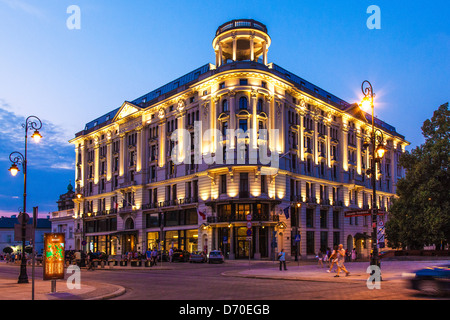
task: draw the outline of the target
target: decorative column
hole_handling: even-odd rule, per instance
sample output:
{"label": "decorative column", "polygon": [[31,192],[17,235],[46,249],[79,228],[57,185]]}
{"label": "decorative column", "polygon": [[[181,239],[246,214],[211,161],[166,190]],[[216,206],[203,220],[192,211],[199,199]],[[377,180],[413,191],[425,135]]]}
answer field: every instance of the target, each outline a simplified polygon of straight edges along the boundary
{"label": "decorative column", "polygon": [[136,148],[136,172],[140,172],[142,167],[142,148],[141,143],[143,139],[142,138],[142,126],[136,128],[137,135]]}
{"label": "decorative column", "polygon": [[234,226],[232,225],[230,229],[230,251],[229,258],[230,260],[234,260],[235,259],[234,242]]}
{"label": "decorative column", "polygon": [[119,176],[121,176],[121,178],[124,174],[125,162],[125,152],[124,141],[125,133],[121,133],[123,134],[120,134],[120,142],[119,161]]}
{"label": "decorative column", "polygon": [[347,120],[343,118],[342,135],[342,144],[340,145],[340,149],[341,155],[340,159],[342,159],[342,164],[344,171],[348,171],[348,127],[347,122],[343,122]]}
{"label": "decorative column", "polygon": [[255,37],[253,33],[250,38],[250,60],[253,61],[255,60],[254,51],[254,37]]}
{"label": "decorative column", "polygon": [[256,150],[257,148],[257,132],[258,128],[257,121],[257,94],[258,94],[256,90],[252,90],[251,94],[251,98],[252,118],[251,124],[252,136],[252,144],[254,149]]}
{"label": "decorative column", "polygon": [[298,156],[301,161],[305,161],[304,142],[304,118],[305,114],[303,110],[299,112],[300,123],[299,127],[298,142],[299,149],[298,152]]}
{"label": "decorative column", "polygon": [[218,66],[220,67],[222,64],[222,46],[220,42],[219,43],[219,59],[218,63],[219,62]]}
{"label": "decorative column", "polygon": [[362,137],[361,132],[361,128],[358,128],[357,133],[356,131],[357,143],[357,171],[358,175],[361,175],[362,171],[362,150],[361,145],[362,147],[361,140]]}
{"label": "decorative column", "polygon": [[263,43],[263,64],[266,65],[267,63],[267,48],[265,40]]}
{"label": "decorative column", "polygon": [[166,120],[162,120],[158,125],[159,135],[159,152],[158,163],[160,168],[163,168],[165,164],[166,158],[166,143],[167,145],[166,136]]}
{"label": "decorative column", "polygon": [[112,141],[110,137],[108,137],[108,141],[106,142],[107,150],[107,158],[106,162],[107,170],[107,181],[110,181],[112,177]]}
{"label": "decorative column", "polygon": [[[230,122],[229,129],[237,130],[236,129],[236,112],[235,114],[236,106],[236,93],[235,91],[231,91],[229,92],[230,100]],[[230,142],[230,148],[233,149],[235,148],[235,138],[233,137],[231,137]]]}
{"label": "decorative column", "polygon": [[232,50],[232,55],[233,61],[236,61],[237,57],[237,40],[235,35],[233,35],[232,38],[233,47]]}
{"label": "decorative column", "polygon": [[97,184],[98,184],[99,180],[99,146],[98,139],[96,136],[95,140],[94,153],[94,183]]}
{"label": "decorative column", "polygon": [[313,116],[314,124],[314,131],[313,144],[314,162],[317,166],[319,164],[319,160],[318,145],[318,118],[315,116]]}

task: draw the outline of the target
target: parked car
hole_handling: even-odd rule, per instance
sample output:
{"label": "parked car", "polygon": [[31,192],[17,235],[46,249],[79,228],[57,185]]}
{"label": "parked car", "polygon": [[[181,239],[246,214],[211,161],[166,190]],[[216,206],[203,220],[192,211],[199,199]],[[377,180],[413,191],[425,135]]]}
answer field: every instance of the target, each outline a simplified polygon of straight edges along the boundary
{"label": "parked car", "polygon": [[425,294],[430,295],[439,295],[446,294],[450,293],[450,266],[432,266],[416,271],[414,276],[410,279],[412,289],[420,291]]}
{"label": "parked car", "polygon": [[185,262],[189,261],[190,254],[188,251],[182,250],[175,250],[173,253],[172,258],[172,262]]}
{"label": "parked car", "polygon": [[195,251],[190,254],[189,261],[191,263],[197,262],[201,262],[202,263],[207,262],[207,258],[205,253],[201,251]]}
{"label": "parked car", "polygon": [[224,257],[221,251],[219,250],[212,250],[209,254],[208,264],[209,263],[213,263],[215,262],[219,263],[223,263],[224,261]]}

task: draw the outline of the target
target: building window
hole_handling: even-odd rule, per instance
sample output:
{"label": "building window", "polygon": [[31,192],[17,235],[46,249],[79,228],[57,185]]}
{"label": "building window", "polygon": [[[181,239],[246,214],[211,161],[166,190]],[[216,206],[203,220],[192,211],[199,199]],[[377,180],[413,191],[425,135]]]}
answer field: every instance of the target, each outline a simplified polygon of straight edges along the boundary
{"label": "building window", "polygon": [[248,99],[245,97],[241,97],[239,100],[239,109],[242,110],[246,110],[248,107]]}
{"label": "building window", "polygon": [[326,231],[321,231],[320,234],[320,249],[323,251],[325,251],[328,246],[328,232]]}
{"label": "building window", "polygon": [[248,173],[240,173],[240,177],[239,188],[240,197],[248,197],[249,195],[249,188],[248,181],[249,183],[248,177]]}
{"label": "building window", "polygon": [[258,112],[262,112],[263,110],[263,101],[262,99],[258,99],[257,106],[257,110]]}
{"label": "building window", "polygon": [[267,184],[266,177],[267,176],[264,175],[260,176],[261,182],[261,194],[267,194]]}
{"label": "building window", "polygon": [[248,85],[248,79],[240,79],[240,85]]}
{"label": "building window", "polygon": [[328,226],[328,221],[327,217],[328,211],[326,210],[320,210],[320,227],[323,228],[327,228]]}
{"label": "building window", "polygon": [[333,228],[338,229],[340,228],[340,224],[339,211],[333,211]]}
{"label": "building window", "polygon": [[247,126],[247,120],[245,119],[240,119],[239,122],[239,129],[243,130],[244,134],[246,132],[248,127]]}
{"label": "building window", "polygon": [[307,231],[306,234],[306,240],[307,254],[311,255],[315,254],[315,253],[314,246],[315,248],[314,239],[314,232],[312,231]]}
{"label": "building window", "polygon": [[306,211],[306,227],[311,228],[315,227],[314,226],[313,224],[314,216],[314,209],[307,208]]}
{"label": "building window", "polygon": [[229,111],[228,100],[224,99],[226,100],[223,100],[222,105],[222,110],[223,112],[227,112]]}
{"label": "building window", "polygon": [[220,186],[220,193],[223,194],[227,193],[227,175],[225,174],[220,176],[221,181]]}

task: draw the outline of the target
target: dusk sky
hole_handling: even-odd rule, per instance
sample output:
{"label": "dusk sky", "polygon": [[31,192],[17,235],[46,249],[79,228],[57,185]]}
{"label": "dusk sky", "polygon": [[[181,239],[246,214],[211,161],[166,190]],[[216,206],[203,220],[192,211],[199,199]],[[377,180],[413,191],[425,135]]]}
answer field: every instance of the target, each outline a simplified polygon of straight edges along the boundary
{"label": "dusk sky", "polygon": [[[38,206],[41,214],[57,210],[56,202],[60,194],[65,193],[70,179],[74,185],[74,147],[67,142],[90,121],[118,107],[126,100],[133,100],[209,62],[214,63],[212,41],[218,26],[232,19],[249,18],[265,23],[272,41],[268,55],[269,60],[352,104],[361,100],[361,84],[365,79],[371,82],[376,94],[375,115],[395,127],[411,144],[407,151],[422,143],[421,126],[441,104],[449,101],[450,83],[450,28],[448,22],[448,1],[387,1],[383,0],[323,1],[246,1],[188,1],[38,0],[0,0],[0,189],[0,215],[17,214],[22,205],[23,187],[22,171],[14,178],[8,173],[10,152],[24,150],[24,131],[21,125],[29,115],[37,115],[43,122],[41,144],[29,142],[27,211],[32,212],[32,206]],[[366,12],[369,5],[377,5],[381,11],[381,29],[369,29],[365,22],[372,15]],[[78,5],[81,15],[80,29],[69,30],[65,22],[71,15],[66,9],[72,5]]]}

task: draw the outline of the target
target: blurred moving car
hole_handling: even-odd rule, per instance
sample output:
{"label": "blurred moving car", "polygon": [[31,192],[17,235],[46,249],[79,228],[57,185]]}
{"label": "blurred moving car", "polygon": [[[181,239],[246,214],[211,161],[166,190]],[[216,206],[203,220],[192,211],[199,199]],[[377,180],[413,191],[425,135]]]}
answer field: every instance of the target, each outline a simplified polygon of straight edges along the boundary
{"label": "blurred moving car", "polygon": [[190,254],[189,261],[191,263],[198,262],[202,263],[207,262],[207,258],[204,252],[200,251],[195,251]]}
{"label": "blurred moving car", "polygon": [[173,253],[172,258],[172,262],[185,262],[189,261],[190,252],[183,250],[175,250]]}
{"label": "blurred moving car", "polygon": [[213,263],[215,262],[219,263],[223,263],[224,261],[224,257],[221,251],[219,250],[212,250],[209,254],[208,264],[209,263]]}
{"label": "blurred moving car", "polygon": [[412,289],[421,291],[422,293],[433,296],[446,294],[450,293],[450,266],[432,266],[417,271],[412,275],[411,282]]}

